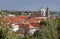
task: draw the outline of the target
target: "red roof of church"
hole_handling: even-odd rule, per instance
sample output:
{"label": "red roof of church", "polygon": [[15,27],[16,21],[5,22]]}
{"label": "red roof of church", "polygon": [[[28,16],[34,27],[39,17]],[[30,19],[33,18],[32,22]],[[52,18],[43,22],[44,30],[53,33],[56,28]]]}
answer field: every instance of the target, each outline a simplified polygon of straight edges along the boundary
{"label": "red roof of church", "polygon": [[35,13],[34,16],[37,17],[42,17],[41,13]]}

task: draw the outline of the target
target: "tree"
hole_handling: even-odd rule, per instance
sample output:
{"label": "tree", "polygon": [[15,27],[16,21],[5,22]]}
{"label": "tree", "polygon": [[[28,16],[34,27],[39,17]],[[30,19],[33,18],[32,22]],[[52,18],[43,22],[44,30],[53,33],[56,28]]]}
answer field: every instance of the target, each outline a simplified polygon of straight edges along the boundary
{"label": "tree", "polygon": [[40,25],[47,25],[48,23],[48,21],[46,20],[44,20],[40,22]]}
{"label": "tree", "polygon": [[[57,27],[56,23],[54,26],[54,23],[49,21],[47,23],[46,21],[47,25],[46,26],[45,24],[45,20],[44,23],[41,24],[44,24],[44,25],[40,25],[39,32],[37,38],[38,39],[58,39]],[[37,34],[37,33],[36,32],[36,34]]]}
{"label": "tree", "polygon": [[57,25],[57,29],[59,37],[60,39],[60,19],[55,19],[51,21],[55,22]]}

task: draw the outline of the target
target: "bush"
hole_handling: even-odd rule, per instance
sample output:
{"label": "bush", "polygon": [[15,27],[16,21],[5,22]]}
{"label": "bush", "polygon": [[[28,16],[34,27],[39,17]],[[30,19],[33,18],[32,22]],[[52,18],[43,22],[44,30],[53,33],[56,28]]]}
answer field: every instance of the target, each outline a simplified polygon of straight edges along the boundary
{"label": "bush", "polygon": [[0,28],[1,26],[0,31],[0,39],[18,39],[16,35],[16,33],[12,32],[14,31],[9,30],[7,26],[4,25],[6,24],[1,24],[0,22]]}
{"label": "bush", "polygon": [[40,22],[40,25],[47,25],[48,21],[44,20]]}
{"label": "bush", "polygon": [[[37,38],[40,39],[58,39],[57,27],[56,23],[54,26],[54,23],[53,23],[49,21],[50,22],[46,24],[48,25],[41,25],[39,31]],[[46,22],[42,23],[45,24],[45,23]],[[37,34],[37,33],[36,32],[36,34]]]}

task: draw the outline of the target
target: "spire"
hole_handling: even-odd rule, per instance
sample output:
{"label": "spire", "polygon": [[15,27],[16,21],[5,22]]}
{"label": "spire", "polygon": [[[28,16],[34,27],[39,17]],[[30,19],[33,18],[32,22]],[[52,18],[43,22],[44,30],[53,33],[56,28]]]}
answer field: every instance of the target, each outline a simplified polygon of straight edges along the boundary
{"label": "spire", "polygon": [[47,5],[46,12],[47,19],[50,19],[50,15],[48,6]]}
{"label": "spire", "polygon": [[48,9],[48,5],[46,9],[48,12],[49,7]]}
{"label": "spire", "polygon": [[46,15],[48,18],[48,7],[47,5],[46,11]]}
{"label": "spire", "polygon": [[42,5],[41,8],[42,10]]}

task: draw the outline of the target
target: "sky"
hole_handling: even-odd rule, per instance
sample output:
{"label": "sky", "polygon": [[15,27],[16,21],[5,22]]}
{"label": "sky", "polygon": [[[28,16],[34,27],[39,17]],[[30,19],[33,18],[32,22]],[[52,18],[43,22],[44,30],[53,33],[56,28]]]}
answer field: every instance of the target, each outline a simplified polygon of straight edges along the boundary
{"label": "sky", "polygon": [[48,6],[50,10],[56,11],[60,11],[60,0],[0,0],[0,9],[4,9],[5,11],[5,9],[10,10],[32,10],[30,11],[34,10],[32,11],[39,10],[40,10],[41,6],[44,8],[46,8]]}

